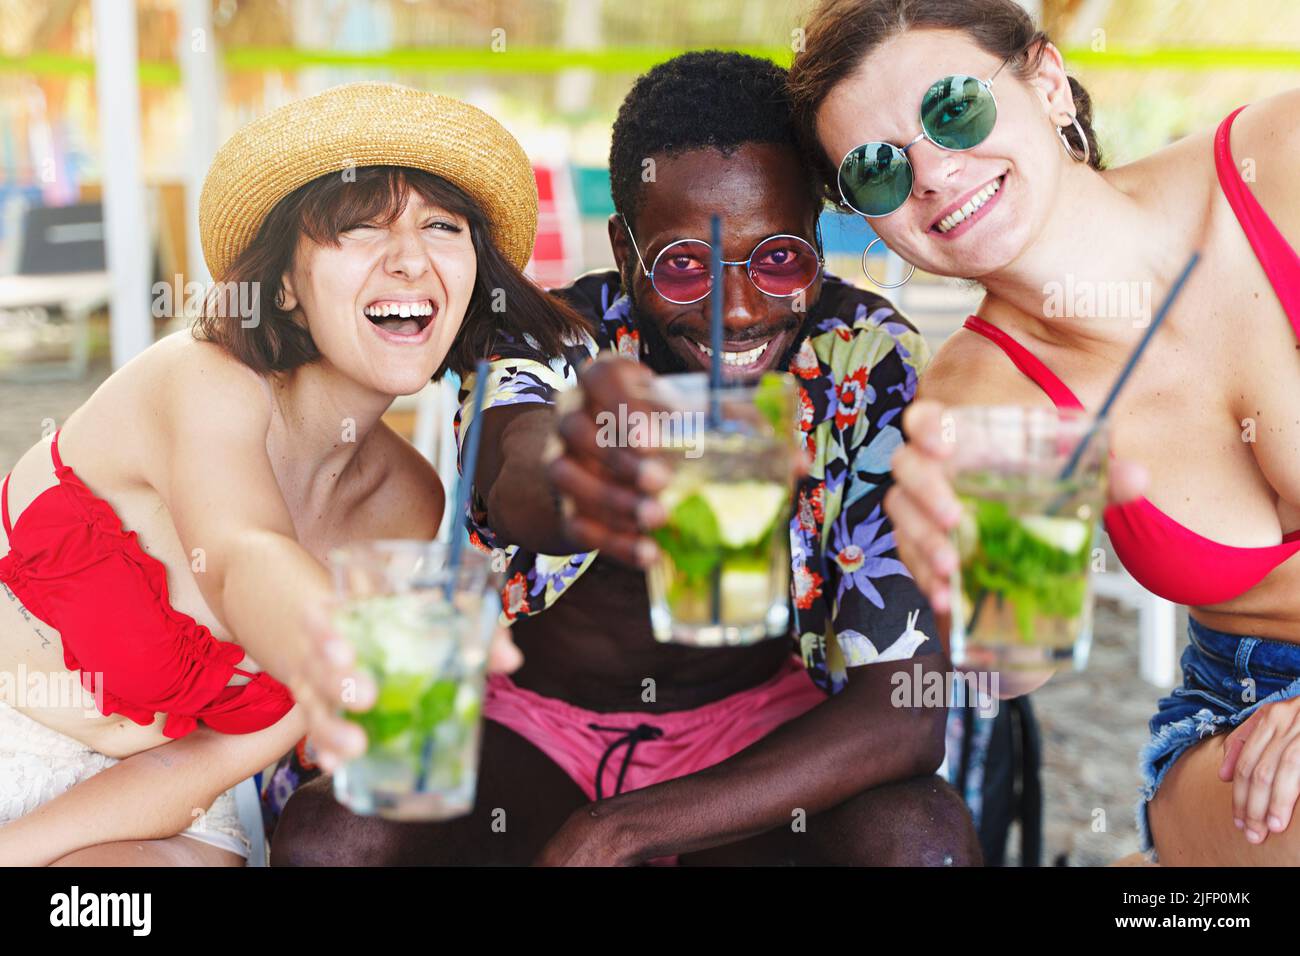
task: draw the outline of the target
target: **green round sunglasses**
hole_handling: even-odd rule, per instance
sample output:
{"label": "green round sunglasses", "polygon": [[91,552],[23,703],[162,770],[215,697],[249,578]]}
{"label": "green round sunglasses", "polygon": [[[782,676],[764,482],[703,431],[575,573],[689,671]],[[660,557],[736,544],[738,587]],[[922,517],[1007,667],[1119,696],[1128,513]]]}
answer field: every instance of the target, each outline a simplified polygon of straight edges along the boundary
{"label": "green round sunglasses", "polygon": [[952,74],[933,83],[923,97],[920,110],[921,132],[902,148],[883,142],[867,142],[852,149],[843,157],[838,170],[838,186],[843,204],[863,216],[874,218],[890,215],[906,202],[913,188],[914,172],[906,152],[924,139],[947,151],[965,151],[976,147],[988,137],[996,123],[997,106],[991,85],[1009,62],[1009,57],[987,81],[965,74]]}

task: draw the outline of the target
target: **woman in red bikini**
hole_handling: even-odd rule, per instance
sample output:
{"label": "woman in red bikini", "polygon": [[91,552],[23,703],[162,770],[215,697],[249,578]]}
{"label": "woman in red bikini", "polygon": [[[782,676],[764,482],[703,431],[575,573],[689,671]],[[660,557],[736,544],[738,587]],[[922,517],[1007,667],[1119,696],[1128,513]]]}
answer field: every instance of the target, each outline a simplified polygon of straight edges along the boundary
{"label": "woman in red bikini", "polygon": [[1105,521],[1120,560],[1146,588],[1189,607],[1191,643],[1183,659],[1184,684],[1159,704],[1143,759],[1144,785],[1138,813],[1143,842],[1164,863],[1198,865],[1300,864],[1300,591],[1300,255],[1300,191],[1295,186],[1300,145],[1300,90],[1235,110],[1217,129],[1189,137],[1137,162],[1103,171],[1091,125],[1088,95],[1067,74],[1058,51],[1012,0],[827,0],[812,17],[791,77],[803,129],[819,149],[831,198],[865,215],[893,252],[928,272],[978,281],[987,292],[980,309],[938,352],[904,421],[909,442],[893,459],[895,486],[886,502],[903,558],[938,611],[948,611],[948,581],[957,561],[947,533],[956,523],[956,499],[943,476],[942,407],[1006,403],[1096,409],[1143,330],[1142,315],[1060,318],[1048,293],[1064,284],[1104,292],[1108,283],[1141,283],[1158,303],[1195,249],[1204,257],[1113,411],[1113,499]]}
{"label": "woman in red bikini", "polygon": [[[490,117],[459,101],[390,84],[343,86],[279,109],[236,134],[215,157],[200,205],[206,261],[219,284],[251,283],[258,315],[207,315],[194,329],[159,341],[109,378],[63,426],[24,454],[0,486],[0,673],[23,675],[24,699],[0,699],[0,864],[241,865],[248,849],[228,790],[291,749],[309,725],[328,750],[331,734],[357,729],[326,716],[349,662],[318,636],[332,589],[323,562],[330,548],[361,539],[434,537],[445,497],[439,477],[417,451],[380,420],[396,396],[414,393],[448,369],[466,373],[503,327],[554,347],[580,320],[550,302],[521,272],[531,253],[538,209],[530,164],[516,141]],[[66,687],[70,675],[94,695],[92,702],[31,689]]]}

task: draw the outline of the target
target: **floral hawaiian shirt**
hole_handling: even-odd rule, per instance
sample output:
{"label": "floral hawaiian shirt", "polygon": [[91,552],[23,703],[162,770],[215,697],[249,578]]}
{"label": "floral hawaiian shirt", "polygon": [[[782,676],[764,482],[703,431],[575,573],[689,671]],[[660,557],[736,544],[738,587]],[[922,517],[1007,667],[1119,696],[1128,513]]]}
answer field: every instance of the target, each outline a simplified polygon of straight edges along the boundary
{"label": "floral hawaiian shirt", "polygon": [[[845,686],[847,667],[903,659],[939,649],[932,612],[897,555],[894,534],[881,505],[890,480],[890,457],[903,440],[899,419],[915,395],[918,375],[930,358],[924,338],[884,299],[827,274],[820,297],[806,319],[801,345],[788,368],[799,384],[799,434],[813,466],[800,482],[790,523],[792,638],[815,683],[832,694]],[[597,333],[573,342],[558,356],[545,356],[531,342],[503,342],[492,357],[484,407],[553,402],[558,391],[575,386],[577,371],[600,351],[609,350],[641,361],[646,355],[628,296],[621,294],[618,273],[611,271],[590,273],[554,293],[589,317]],[[492,534],[481,501],[474,499],[467,515],[471,543],[494,554],[498,567],[506,570],[502,612],[506,621],[545,611],[593,563],[596,553],[554,556],[526,552]],[[474,378],[471,374],[462,387],[458,434],[468,422]]]}

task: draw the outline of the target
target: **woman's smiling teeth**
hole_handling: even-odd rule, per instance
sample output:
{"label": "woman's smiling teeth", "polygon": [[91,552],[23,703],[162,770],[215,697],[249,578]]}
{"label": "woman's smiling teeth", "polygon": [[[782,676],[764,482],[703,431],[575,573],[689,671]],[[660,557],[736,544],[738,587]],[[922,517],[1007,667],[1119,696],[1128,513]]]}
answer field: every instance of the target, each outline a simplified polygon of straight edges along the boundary
{"label": "woman's smiling teeth", "polygon": [[947,233],[973,214],[978,210],[999,191],[1001,183],[1000,179],[991,182],[967,201],[962,207],[945,217],[936,224],[937,231],[941,233]]}
{"label": "woman's smiling teeth", "polygon": [[[770,340],[754,348],[744,351],[723,351],[723,361],[724,365],[743,367],[755,364],[765,352],[770,344]],[[711,358],[713,354],[713,349],[700,343],[699,347],[706,356]]]}
{"label": "woman's smiling teeth", "polygon": [[433,314],[433,306],[430,301],[426,300],[422,302],[378,302],[366,307],[364,311],[369,318],[382,318],[396,315],[403,318],[429,316]]}
{"label": "woman's smiling teeth", "polygon": [[363,312],[373,325],[389,333],[399,336],[418,336],[430,323],[436,309],[431,300],[410,301],[388,300],[378,300],[365,307]]}

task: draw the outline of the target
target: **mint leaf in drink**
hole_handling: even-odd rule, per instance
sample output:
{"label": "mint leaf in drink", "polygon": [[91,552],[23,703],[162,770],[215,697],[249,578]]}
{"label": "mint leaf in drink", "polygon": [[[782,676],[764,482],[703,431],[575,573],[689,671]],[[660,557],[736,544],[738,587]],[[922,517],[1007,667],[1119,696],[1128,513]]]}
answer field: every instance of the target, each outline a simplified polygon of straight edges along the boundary
{"label": "mint leaf in drink", "polygon": [[412,712],[427,684],[428,676],[417,673],[391,673],[383,676],[378,682],[378,692],[374,709],[386,712]]}
{"label": "mint leaf in drink", "polygon": [[407,731],[411,725],[411,713],[407,711],[382,711],[377,708],[364,712],[344,712],[345,718],[359,725],[365,733],[371,748],[389,741]]}
{"label": "mint leaf in drink", "polygon": [[423,733],[429,733],[436,726],[452,715],[458,686],[455,680],[443,679],[432,683],[420,699],[413,725]]}
{"label": "mint leaf in drink", "polygon": [[974,511],[975,539],[964,543],[962,570],[963,590],[973,603],[983,595],[1013,603],[1019,637],[1028,644],[1035,640],[1036,622],[1044,617],[1076,618],[1082,611],[1087,589],[1087,568],[1092,536],[1091,524],[1081,519],[1016,514],[1002,501],[967,497],[967,507]]}
{"label": "mint leaf in drink", "polygon": [[675,568],[690,580],[708,575],[721,560],[721,535],[716,516],[703,496],[697,493],[687,496],[674,507],[666,524],[654,532],[654,538],[672,560]]}

